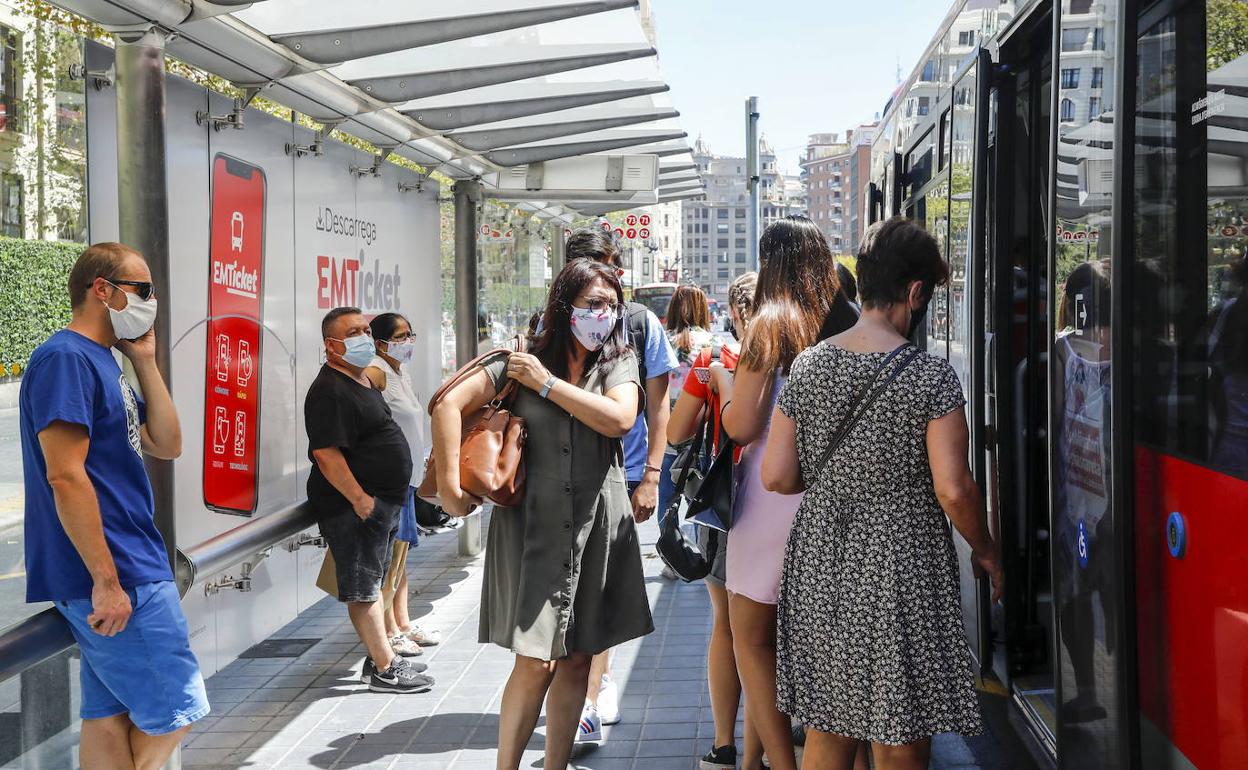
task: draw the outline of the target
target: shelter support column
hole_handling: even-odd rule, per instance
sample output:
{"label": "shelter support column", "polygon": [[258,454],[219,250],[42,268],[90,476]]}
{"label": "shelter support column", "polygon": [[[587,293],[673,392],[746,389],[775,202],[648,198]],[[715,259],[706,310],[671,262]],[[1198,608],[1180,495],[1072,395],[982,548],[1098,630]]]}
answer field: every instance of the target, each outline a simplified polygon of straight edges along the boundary
{"label": "shelter support column", "polygon": [[[154,27],[114,31],[116,64],[118,191],[119,235],[121,242],[139,251],[148,263],[158,298],[165,303],[170,296],[169,229],[167,190],[165,126],[166,84],[164,55],[167,32]],[[155,507],[155,522],[164,539],[171,565],[177,544],[175,521],[172,461],[144,457],[153,488]],[[157,344],[156,361],[165,382],[172,389],[171,368],[170,312],[162,308],[155,322]]]}
{"label": "shelter support column", "polygon": [[[166,302],[170,296],[169,234],[165,128],[166,95],[165,46],[169,33],[154,26],[114,30],[116,74],[119,241],[139,251],[147,261],[158,298]],[[173,462],[145,456],[145,463],[153,490],[155,523],[163,538],[172,565],[178,543],[176,538]],[[157,365],[167,386],[172,390],[170,316],[167,304],[155,320]],[[175,750],[164,770],[178,770],[181,766],[180,749]]]}
{"label": "shelter support column", "polygon": [[[478,355],[478,304],[477,207],[482,198],[482,185],[476,181],[457,181],[453,188],[455,215],[454,242],[455,266],[454,280],[456,351],[457,365],[462,366]],[[466,518],[458,532],[458,553],[463,556],[476,556],[483,548],[480,514],[472,514]]]}
{"label": "shelter support column", "polygon": [[552,278],[558,275],[566,264],[566,239],[564,235],[565,226],[560,220],[556,220],[550,224],[551,232],[551,256]]}

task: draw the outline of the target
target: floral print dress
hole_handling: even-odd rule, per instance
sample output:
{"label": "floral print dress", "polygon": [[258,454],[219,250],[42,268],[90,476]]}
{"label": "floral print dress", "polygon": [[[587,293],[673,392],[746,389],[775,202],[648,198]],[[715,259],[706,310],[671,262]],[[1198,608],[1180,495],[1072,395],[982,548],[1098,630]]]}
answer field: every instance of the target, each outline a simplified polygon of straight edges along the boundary
{"label": "floral print dress", "polygon": [[[965,405],[958,377],[947,361],[922,353],[872,403],[821,471],[816,467],[855,395],[869,382],[887,353],[858,354],[824,342],[802,353],[795,362],[777,406],[796,423],[799,458],[806,489],[788,540],[778,610],[778,707],[816,730],[884,744],[906,744],[941,732],[980,733],[982,726],[961,615],[956,557],[945,516],[935,495],[925,442],[928,423]],[[882,384],[901,356],[878,379]]]}

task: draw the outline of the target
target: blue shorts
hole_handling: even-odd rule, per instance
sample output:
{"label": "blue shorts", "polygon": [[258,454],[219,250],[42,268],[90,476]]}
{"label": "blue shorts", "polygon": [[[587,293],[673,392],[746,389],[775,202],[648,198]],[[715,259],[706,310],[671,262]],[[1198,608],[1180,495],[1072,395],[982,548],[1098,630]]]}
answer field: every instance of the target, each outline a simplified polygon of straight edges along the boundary
{"label": "blue shorts", "polygon": [[55,606],[68,622],[81,650],[81,719],[97,719],[126,714],[134,725],[148,735],[167,734],[201,719],[210,712],[203,679],[196,659],[189,645],[188,626],[176,589],[171,581],[140,584],[126,590],[132,605],[132,614],[124,630],[111,638],[98,634],[86,622],[93,609],[90,599],[56,601]]}
{"label": "blue shorts", "polygon": [[400,511],[397,535],[397,539],[408,543],[412,546],[418,545],[419,539],[419,532],[415,512],[415,487],[409,487],[408,495],[404,504]]}

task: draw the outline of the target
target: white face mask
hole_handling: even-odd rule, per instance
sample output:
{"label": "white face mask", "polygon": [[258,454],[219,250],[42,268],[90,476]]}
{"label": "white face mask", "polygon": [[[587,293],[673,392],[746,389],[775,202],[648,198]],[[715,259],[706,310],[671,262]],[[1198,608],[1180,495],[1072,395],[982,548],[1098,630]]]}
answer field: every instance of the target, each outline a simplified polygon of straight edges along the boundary
{"label": "white face mask", "polygon": [[599,350],[605,343],[610,336],[620,316],[611,309],[607,308],[597,311],[591,308],[582,308],[572,307],[570,324],[573,334],[588,351],[593,352]]}
{"label": "white face mask", "polygon": [[145,301],[135,294],[124,292],[110,282],[109,284],[126,296],[127,305],[121,310],[116,310],[104,302],[109,311],[111,324],[115,334],[120,340],[132,340],[140,338],[152,328],[157,315],[158,305],[154,296]]}
{"label": "white face mask", "polygon": [[386,353],[401,364],[408,364],[412,359],[414,352],[414,342],[410,339],[402,341],[387,341],[387,348]]}

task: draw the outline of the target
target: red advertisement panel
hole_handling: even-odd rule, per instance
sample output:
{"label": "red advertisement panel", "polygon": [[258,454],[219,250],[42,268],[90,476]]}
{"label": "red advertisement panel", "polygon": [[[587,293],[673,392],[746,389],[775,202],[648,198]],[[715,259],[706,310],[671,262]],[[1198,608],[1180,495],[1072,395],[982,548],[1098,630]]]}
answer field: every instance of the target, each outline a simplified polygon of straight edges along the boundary
{"label": "red advertisement panel", "polygon": [[266,181],[262,170],[241,160],[221,154],[214,157],[210,225],[209,285],[205,388],[203,494],[206,507],[221,512],[251,516],[257,508],[256,457],[258,447]]}

